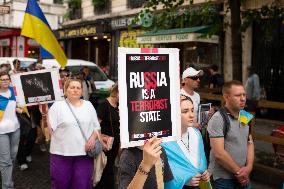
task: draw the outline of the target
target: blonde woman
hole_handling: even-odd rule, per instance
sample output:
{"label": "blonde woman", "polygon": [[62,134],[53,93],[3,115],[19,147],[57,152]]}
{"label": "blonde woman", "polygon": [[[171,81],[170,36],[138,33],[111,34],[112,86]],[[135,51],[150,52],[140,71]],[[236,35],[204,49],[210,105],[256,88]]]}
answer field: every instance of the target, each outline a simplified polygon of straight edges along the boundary
{"label": "blonde woman", "polygon": [[[99,120],[98,122],[96,111],[90,102],[80,99],[82,95],[82,84],[80,80],[76,79],[70,79],[65,82],[64,89],[66,100],[64,101],[58,101],[53,104],[47,114],[43,113],[43,118],[47,116],[49,125],[52,131],[51,137],[50,154],[50,169],[52,189],[64,189],[73,188],[88,189],[92,188],[93,158],[91,158],[86,155],[86,151],[88,151],[95,147],[95,141],[98,137],[97,134],[100,129]],[[87,143],[82,135],[82,134],[76,120],[75,116],[76,116],[84,133],[88,139]],[[71,112],[70,108],[74,111],[75,117]],[[70,109],[68,106],[69,103]]]}

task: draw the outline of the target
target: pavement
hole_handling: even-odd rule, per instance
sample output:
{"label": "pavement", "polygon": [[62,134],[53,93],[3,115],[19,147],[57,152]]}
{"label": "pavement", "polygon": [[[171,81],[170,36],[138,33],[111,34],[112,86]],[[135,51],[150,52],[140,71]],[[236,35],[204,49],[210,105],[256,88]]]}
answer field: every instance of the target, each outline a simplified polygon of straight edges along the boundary
{"label": "pavement", "polygon": [[[29,168],[24,171],[20,171],[18,166],[15,167],[13,176],[15,184],[15,189],[48,189],[50,188],[49,161],[49,153],[40,151],[39,145],[35,145],[32,155],[32,162],[28,164]],[[267,120],[263,119],[257,119],[255,128],[254,129],[255,131],[260,133],[269,135],[273,129],[283,123],[283,122]],[[265,178],[254,177],[252,181],[252,189],[277,189],[282,188],[280,186],[264,185],[268,182],[263,182]],[[262,153],[269,154],[273,157],[273,152],[272,145],[268,143],[256,141],[255,143],[256,147],[257,154]],[[260,159],[259,157],[256,157],[256,161]],[[1,178],[0,181],[1,184]],[[283,180],[284,182],[284,177]]]}
{"label": "pavement", "polygon": [[[15,189],[50,189],[50,185],[49,166],[49,153],[47,152],[41,152],[38,146],[39,145],[36,145],[32,154],[32,158],[33,158],[32,162],[28,164],[29,168],[28,169],[24,171],[20,171],[19,167],[17,166],[15,167],[13,176],[15,184]],[[259,181],[254,181],[253,179],[252,183],[253,189],[279,189],[279,188],[267,185],[264,184]],[[1,179],[0,182],[1,184]]]}

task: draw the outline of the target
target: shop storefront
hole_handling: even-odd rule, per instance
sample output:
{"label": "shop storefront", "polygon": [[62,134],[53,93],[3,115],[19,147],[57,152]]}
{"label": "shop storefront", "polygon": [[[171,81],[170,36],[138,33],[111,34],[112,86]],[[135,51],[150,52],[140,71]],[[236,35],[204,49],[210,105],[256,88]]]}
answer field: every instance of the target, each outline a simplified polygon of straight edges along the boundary
{"label": "shop storefront", "polygon": [[203,26],[199,27],[196,27],[179,29],[159,30],[155,32],[147,32],[137,37],[137,44],[150,44],[155,45],[159,47],[172,48],[180,48],[180,56],[181,70],[183,70],[191,65],[194,65],[199,68],[204,68],[208,67],[213,64],[217,64],[221,68],[221,62],[219,42],[219,37],[214,35],[209,37],[204,35],[209,28],[207,26]]}
{"label": "shop storefront", "polygon": [[35,40],[20,36],[20,30],[18,29],[6,29],[8,30],[4,30],[0,31],[0,57],[25,57],[38,58],[39,56],[39,45]]}
{"label": "shop storefront", "polygon": [[74,26],[58,30],[57,33],[59,41],[63,44],[66,54],[68,58],[77,59],[81,59],[90,61],[95,62],[98,66],[103,67],[109,64],[111,54],[110,50],[111,42],[111,34],[107,30],[107,25],[105,24],[98,25],[89,23],[82,26]]}
{"label": "shop storefront", "polygon": [[137,48],[148,48],[153,47],[156,45],[147,43],[139,44],[137,42],[137,36],[138,36],[145,33],[145,31],[144,31],[137,26],[132,26],[130,30],[129,28],[134,18],[134,16],[128,16],[130,17],[114,18],[111,21],[111,27],[113,35],[113,46],[112,51],[114,56],[112,58],[111,72],[113,73],[113,78],[117,80],[117,58],[118,50],[117,52],[118,47]]}

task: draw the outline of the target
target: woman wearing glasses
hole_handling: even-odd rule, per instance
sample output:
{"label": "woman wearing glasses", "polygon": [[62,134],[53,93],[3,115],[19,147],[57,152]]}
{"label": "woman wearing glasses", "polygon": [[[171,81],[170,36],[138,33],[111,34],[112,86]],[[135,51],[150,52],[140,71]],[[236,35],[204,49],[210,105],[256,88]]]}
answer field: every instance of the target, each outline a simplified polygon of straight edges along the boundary
{"label": "woman wearing glasses", "polygon": [[173,173],[174,179],[166,184],[166,189],[174,188],[179,189],[199,189],[200,182],[203,181],[208,182],[210,178],[209,173],[207,170],[207,165],[202,138],[200,131],[196,128],[191,126],[194,124],[194,115],[195,117],[193,102],[188,96],[181,95],[181,133],[181,140],[174,142],[168,142],[161,144],[166,151],[169,161],[170,166]]}
{"label": "woman wearing glasses", "polygon": [[20,132],[18,119],[15,112],[22,113],[21,109],[16,107],[16,101],[13,89],[10,85],[10,77],[7,72],[2,72],[0,75],[0,133],[0,167],[2,179],[2,189],[14,188],[12,178],[13,164],[17,154],[20,136]]}

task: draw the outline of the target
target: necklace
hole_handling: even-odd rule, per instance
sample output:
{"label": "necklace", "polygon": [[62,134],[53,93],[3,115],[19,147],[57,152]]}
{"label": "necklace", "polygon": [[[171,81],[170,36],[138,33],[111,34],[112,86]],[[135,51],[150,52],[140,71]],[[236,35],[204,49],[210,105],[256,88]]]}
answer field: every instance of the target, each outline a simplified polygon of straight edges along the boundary
{"label": "necklace", "polygon": [[189,145],[189,133],[187,131],[187,146],[186,144],[182,139],[181,137],[181,140],[182,142],[188,151],[190,152]]}

